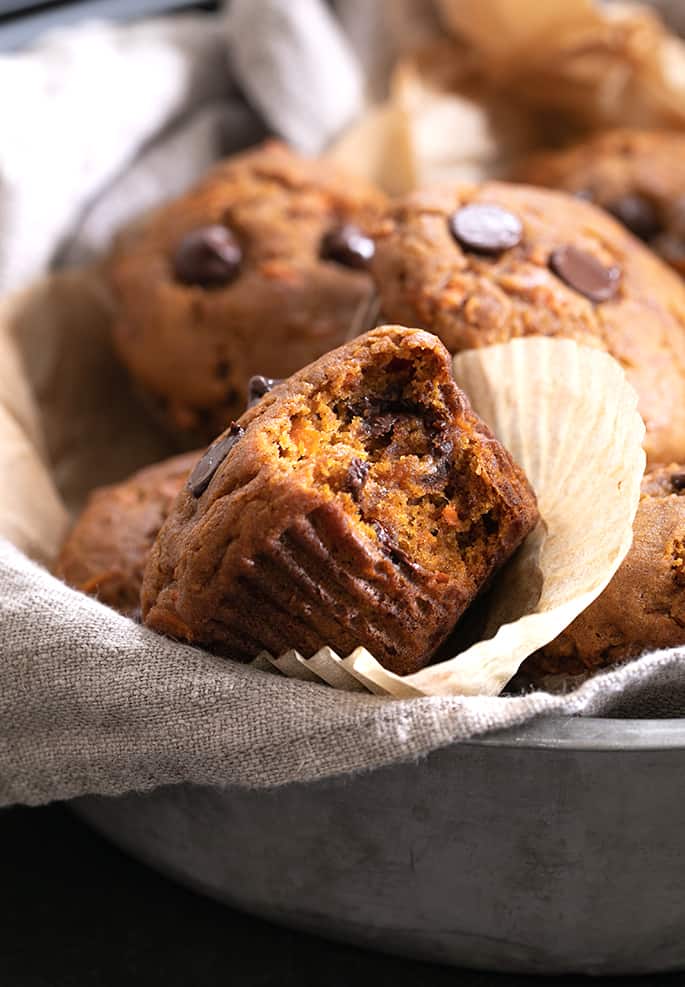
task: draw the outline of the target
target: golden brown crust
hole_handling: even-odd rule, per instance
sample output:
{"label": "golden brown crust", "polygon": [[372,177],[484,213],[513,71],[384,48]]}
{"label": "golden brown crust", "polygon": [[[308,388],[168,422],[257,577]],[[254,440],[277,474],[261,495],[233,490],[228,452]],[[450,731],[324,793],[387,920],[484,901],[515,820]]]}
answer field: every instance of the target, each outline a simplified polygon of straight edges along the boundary
{"label": "golden brown crust", "polygon": [[[685,459],[685,288],[679,278],[605,213],[588,204],[549,190],[493,182],[478,186],[441,187],[417,192],[395,205],[389,219],[377,230],[376,252],[372,268],[386,318],[434,331],[453,352],[500,342],[522,335],[564,336],[608,351],[620,362],[639,396],[640,410],[647,426],[646,450],[652,463]],[[516,215],[522,224],[521,243],[492,256],[460,248],[447,224],[454,211],[469,203],[494,203]],[[597,260],[606,269],[620,269],[615,296],[598,304],[564,282],[550,267],[553,252],[568,244]]]}
{"label": "golden brown crust", "polygon": [[548,675],[579,675],[638,655],[643,651],[685,645],[685,467],[671,464],[646,475],[642,484],[641,498],[634,524],[633,542],[627,557],[606,589],[556,640],[526,661],[521,670],[523,679],[533,683],[541,682]]}
{"label": "golden brown crust", "polygon": [[424,666],[494,569],[503,563],[537,522],[536,500],[523,474],[474,413],[452,379],[450,357],[434,335],[398,327],[382,327],[329,354],[273,389],[212,447],[226,453],[214,472],[193,471],[190,488],[181,493],[149,556],[141,599],[146,624],[160,632],[203,644],[237,659],[249,659],[265,648],[277,654],[293,646],[309,655],[326,643],[345,654],[361,643],[389,668],[403,674]]}
{"label": "golden brown crust", "polygon": [[605,209],[624,222],[632,232],[646,242],[681,274],[685,274],[685,175],[682,164],[685,153],[685,133],[661,130],[654,131],[623,128],[600,133],[563,150],[538,153],[520,165],[516,177],[524,182],[562,190],[579,195]]}
{"label": "golden brown crust", "polygon": [[[158,210],[119,238],[105,269],[119,311],[114,333],[117,351],[141,386],[155,398],[171,426],[210,439],[244,408],[247,384],[253,373],[283,378],[346,339],[358,305],[369,295],[370,283],[367,273],[320,257],[322,239],[331,229],[348,222],[363,227],[385,207],[383,195],[360,180],[342,174],[331,164],[302,158],[274,141],[220,163],[194,190]],[[228,284],[208,288],[180,282],[173,272],[174,258],[183,238],[191,231],[216,223],[231,230],[243,254],[238,275]]]}
{"label": "golden brown crust", "polygon": [[68,535],[55,566],[55,574],[73,587],[98,598],[102,602],[129,616],[138,616],[140,611],[140,589],[147,555],[168,512],[198,456],[194,451],[140,470],[124,482],[95,490]]}

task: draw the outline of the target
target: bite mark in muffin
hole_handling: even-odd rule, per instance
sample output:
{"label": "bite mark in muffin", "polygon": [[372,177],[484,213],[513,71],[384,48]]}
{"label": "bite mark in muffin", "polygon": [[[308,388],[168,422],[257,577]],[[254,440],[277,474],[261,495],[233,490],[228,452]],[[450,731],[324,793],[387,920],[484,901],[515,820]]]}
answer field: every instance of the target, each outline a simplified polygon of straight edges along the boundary
{"label": "bite mark in muffin", "polygon": [[384,326],[330,353],[265,396],[237,422],[242,433],[202,491],[186,490],[179,498],[149,557],[142,597],[144,618],[149,627],[205,645],[231,657],[248,660],[266,648],[276,655],[293,646],[308,655],[327,643],[343,654],[363,644],[388,668],[404,675],[426,664],[490,576],[511,554],[537,522],[536,499],[522,472],[474,413],[452,379],[449,355],[436,338],[416,330]]}

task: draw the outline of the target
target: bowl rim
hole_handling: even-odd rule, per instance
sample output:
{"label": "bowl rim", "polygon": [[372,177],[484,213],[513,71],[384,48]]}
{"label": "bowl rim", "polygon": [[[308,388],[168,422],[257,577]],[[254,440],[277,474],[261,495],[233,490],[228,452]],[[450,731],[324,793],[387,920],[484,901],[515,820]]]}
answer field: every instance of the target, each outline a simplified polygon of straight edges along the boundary
{"label": "bowl rim", "polygon": [[632,719],[576,716],[540,716],[526,723],[469,739],[462,743],[474,746],[522,748],[589,752],[616,751],[685,750],[685,718],[641,719]]}

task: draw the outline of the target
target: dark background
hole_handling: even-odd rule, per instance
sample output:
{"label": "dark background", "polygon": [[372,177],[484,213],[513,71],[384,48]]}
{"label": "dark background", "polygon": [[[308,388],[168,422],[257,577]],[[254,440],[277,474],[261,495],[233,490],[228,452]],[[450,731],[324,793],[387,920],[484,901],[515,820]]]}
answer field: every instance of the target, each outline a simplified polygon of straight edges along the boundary
{"label": "dark background", "polygon": [[[443,968],[367,952],[286,930],[244,915],[188,892],[125,856],[87,828],[62,805],[37,809],[17,808],[0,811],[0,987],[217,987],[356,987],[391,984],[395,987],[518,987],[524,983],[538,987],[575,987],[593,982],[581,977],[555,978],[509,977]],[[685,982],[685,972],[667,976],[601,980],[600,984],[630,987],[681,987]]]}

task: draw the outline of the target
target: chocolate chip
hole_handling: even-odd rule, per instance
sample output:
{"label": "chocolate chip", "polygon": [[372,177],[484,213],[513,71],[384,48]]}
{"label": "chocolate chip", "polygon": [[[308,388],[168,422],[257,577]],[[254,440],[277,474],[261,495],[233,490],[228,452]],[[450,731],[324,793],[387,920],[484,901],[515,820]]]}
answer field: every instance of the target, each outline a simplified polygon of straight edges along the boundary
{"label": "chocolate chip", "polygon": [[320,254],[322,259],[334,261],[344,266],[359,269],[365,269],[373,257],[375,250],[374,241],[363,233],[359,228],[351,224],[346,224],[330,231],[323,237]]}
{"label": "chocolate chip", "polygon": [[658,215],[653,204],[646,198],[639,194],[628,194],[613,201],[606,206],[607,210],[636,236],[644,241],[649,240],[660,232],[662,228]]}
{"label": "chocolate chip", "polygon": [[216,440],[207,450],[198,462],[192,471],[187,482],[187,486],[193,496],[197,498],[206,490],[216,471],[225,459],[231,450],[244,433],[244,429],[234,422],[225,433]]}
{"label": "chocolate chip", "polygon": [[514,214],[496,205],[473,203],[458,210],[449,217],[449,228],[456,240],[465,249],[480,253],[495,254],[516,246],[521,240],[523,231],[521,222]]}
{"label": "chocolate chip", "polygon": [[369,462],[354,458],[348,467],[346,481],[346,488],[356,500],[366,480],[371,465]]}
{"label": "chocolate chip", "polygon": [[273,389],[277,385],[282,383],[283,379],[273,379],[260,375],[256,375],[251,378],[248,384],[248,395],[247,408],[253,407],[259,400]]}
{"label": "chocolate chip", "polygon": [[679,492],[685,490],[685,472],[676,472],[670,475],[670,483],[674,490]]}
{"label": "chocolate chip", "polygon": [[396,548],[394,540],[385,526],[379,521],[374,520],[370,522],[375,531],[380,547],[387,553],[389,554]]}
{"label": "chocolate chip", "polygon": [[416,563],[412,561],[405,551],[398,546],[394,537],[382,523],[376,520],[372,520],[371,523],[376,533],[380,548],[398,566],[402,565],[414,570],[421,568]]}
{"label": "chocolate chip", "polygon": [[434,454],[441,460],[448,461],[452,455],[454,446],[452,440],[443,433],[436,433],[431,440],[431,444]]}
{"label": "chocolate chip", "polygon": [[571,245],[567,245],[556,249],[550,256],[549,265],[552,271],[570,287],[594,302],[598,303],[606,301],[613,297],[617,290],[620,278],[620,270],[617,266],[606,267],[592,255]]}
{"label": "chocolate chip", "polygon": [[448,456],[436,458],[434,464],[431,470],[423,474],[420,478],[421,485],[428,489],[434,489],[438,487],[445,488],[451,472],[455,469],[452,459]]}
{"label": "chocolate chip", "polygon": [[195,229],[184,236],[177,248],[173,261],[174,276],[184,284],[206,287],[217,287],[225,285],[234,279],[239,272],[242,258],[241,248],[230,230],[220,224]]}
{"label": "chocolate chip", "polygon": [[408,417],[406,414],[389,412],[364,419],[363,427],[364,431],[370,438],[379,439],[389,435],[400,418],[404,418]]}
{"label": "chocolate chip", "polygon": [[418,414],[422,411],[420,405],[401,396],[390,393],[382,396],[365,395],[358,401],[347,406],[353,417],[359,417],[371,419],[389,414],[397,415],[408,414]]}

